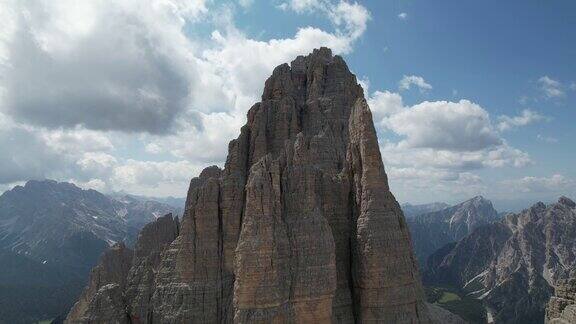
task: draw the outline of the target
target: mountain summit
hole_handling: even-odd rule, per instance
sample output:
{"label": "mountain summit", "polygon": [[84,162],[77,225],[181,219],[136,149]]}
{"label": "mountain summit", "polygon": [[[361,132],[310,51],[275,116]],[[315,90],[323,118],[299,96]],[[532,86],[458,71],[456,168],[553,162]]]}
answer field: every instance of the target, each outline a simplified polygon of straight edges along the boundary
{"label": "mountain summit", "polygon": [[[333,56],[329,49],[321,48],[306,56],[299,56],[290,64],[279,65],[265,84],[261,102],[255,104],[248,112],[247,124],[241,128],[240,136],[230,143],[225,168],[209,167],[191,182],[179,235],[162,251],[160,263],[148,263],[148,268],[133,265],[129,272],[144,271],[147,281],[98,282],[99,288],[93,295],[85,295],[88,304],[79,312],[77,306],[67,319],[69,323],[105,321],[151,323],[203,323],[338,322],[429,323],[430,319],[407,227],[399,205],[389,190],[370,110],[355,77],[340,56]],[[139,285],[140,294],[130,295],[134,285]]]}
{"label": "mountain summit", "polygon": [[477,196],[459,204],[433,212],[424,213],[408,219],[408,223],[411,233],[413,239],[415,252],[422,267],[425,263],[427,258],[438,249],[449,243],[458,241],[480,226],[486,225],[498,220],[499,217],[497,212],[490,201],[481,196]]}
{"label": "mountain summit", "polygon": [[[561,197],[557,203],[546,205],[540,202],[517,214],[509,214],[501,220],[478,228],[458,242],[444,247],[433,254],[428,260],[425,280],[430,284],[460,287],[482,300],[496,323],[543,323],[546,304],[556,288],[564,286],[569,288],[560,288],[558,297],[566,299],[569,294],[561,289],[575,290],[565,281],[576,277],[576,244],[574,237],[576,230],[576,203],[565,197]],[[560,313],[565,305],[559,305],[552,303],[549,314],[554,317]],[[570,299],[576,299],[571,294]]]}

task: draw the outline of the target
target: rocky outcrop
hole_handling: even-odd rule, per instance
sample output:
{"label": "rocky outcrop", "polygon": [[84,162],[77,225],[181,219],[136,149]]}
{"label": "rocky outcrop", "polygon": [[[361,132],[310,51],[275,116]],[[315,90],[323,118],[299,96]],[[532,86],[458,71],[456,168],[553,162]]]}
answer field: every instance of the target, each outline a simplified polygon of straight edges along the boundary
{"label": "rocky outcrop", "polygon": [[161,254],[177,236],[179,231],[178,219],[168,214],[145,226],[139,234],[134,251],[126,248],[124,244],[117,244],[103,254],[98,265],[92,271],[88,284],[79,300],[74,306],[68,315],[65,323],[137,323],[146,322],[150,316],[150,302],[154,289],[155,275],[161,258]]}
{"label": "rocky outcrop", "polygon": [[408,224],[413,240],[415,252],[421,266],[425,264],[427,258],[438,249],[451,242],[457,242],[477,228],[481,226],[489,224],[499,219],[497,211],[493,207],[490,201],[480,196],[478,196],[454,206],[431,212],[418,215],[408,219]]}
{"label": "rocky outcrop", "polygon": [[145,226],[139,234],[135,247],[132,267],[128,273],[127,282],[127,286],[125,290],[125,297],[127,301],[127,311],[133,322],[144,322],[151,316],[150,311],[150,302],[153,293],[156,273],[161,260],[161,254],[175,239],[178,235],[179,231],[179,224],[177,219],[168,214]]}
{"label": "rocky outcrop", "polygon": [[126,285],[127,275],[132,263],[133,251],[129,249],[122,243],[118,243],[105,252],[100,259],[99,263],[91,272],[88,285],[82,294],[78,302],[74,305],[67,318],[67,323],[106,323],[106,320],[122,318],[127,318],[123,303],[122,292]]}
{"label": "rocky outcrop", "polygon": [[[361,88],[341,57],[332,55],[330,49],[322,48],[305,57],[301,55],[290,64],[279,65],[266,82],[261,101],[249,109],[247,121],[238,138],[230,143],[225,168],[209,167],[191,182],[179,235],[162,253],[155,275],[152,297],[147,309],[139,308],[140,314],[149,313],[147,320],[140,317],[140,322],[169,323],[264,323],[353,322],[426,323],[430,321],[408,230],[399,205],[390,193],[370,112]],[[128,296],[127,304],[133,304],[133,298]]]}
{"label": "rocky outcrop", "polygon": [[576,323],[576,279],[571,279],[569,280],[558,280],[555,290],[555,294],[551,297],[546,309],[546,324],[569,324]]}
{"label": "rocky outcrop", "polygon": [[430,284],[451,284],[469,291],[482,300],[497,323],[541,323],[544,319],[544,309],[559,280],[575,277],[576,273],[576,212],[574,201],[562,196],[558,202],[547,206],[541,202],[518,214],[509,214],[501,221],[478,229],[457,243],[440,250],[428,260],[428,267],[424,275],[425,281]]}

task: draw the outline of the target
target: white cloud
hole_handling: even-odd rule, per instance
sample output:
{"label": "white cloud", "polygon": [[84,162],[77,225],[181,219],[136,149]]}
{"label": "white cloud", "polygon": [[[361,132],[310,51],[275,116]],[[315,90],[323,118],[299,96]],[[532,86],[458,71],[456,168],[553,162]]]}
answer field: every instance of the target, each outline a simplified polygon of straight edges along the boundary
{"label": "white cloud", "polygon": [[498,117],[499,122],[497,125],[498,130],[505,131],[515,127],[525,126],[542,120],[546,120],[548,118],[532,110],[526,109],[521,112],[520,116],[516,116],[510,117],[511,116],[502,115]]}
{"label": "white cloud", "polygon": [[414,168],[410,167],[402,168],[391,167],[386,169],[390,180],[390,186],[396,197],[402,201],[421,202],[423,203],[438,200],[445,201],[449,196],[451,200],[463,200],[476,195],[481,194],[486,191],[487,186],[478,175],[468,172],[458,172],[428,168]]}
{"label": "white cloud", "polygon": [[159,162],[128,160],[124,164],[115,168],[108,182],[114,190],[122,189],[131,193],[146,195],[153,195],[162,192],[180,196],[185,193],[189,183],[190,175],[198,175],[204,166],[193,164],[187,161],[168,162],[168,161]]}
{"label": "white cloud", "polygon": [[[389,117],[393,115],[401,112],[404,108],[402,97],[398,93],[394,93],[387,91],[375,91],[368,99],[368,103],[371,109],[373,116],[374,121],[378,123]],[[366,88],[366,94],[368,91]]]}
{"label": "white cloud", "polygon": [[290,1],[280,4],[279,8],[283,10],[291,10],[299,14],[306,13],[312,13],[317,12],[325,15],[330,18],[333,23],[338,27],[342,27],[342,30],[338,30],[337,34],[346,35],[353,40],[361,36],[366,29],[367,23],[371,18],[370,12],[363,6],[356,2],[350,2],[343,0],[337,2],[328,0],[290,0]]}
{"label": "white cloud", "polygon": [[480,106],[467,100],[461,100],[457,102],[440,101],[434,102],[426,101],[393,115],[387,120],[387,126],[396,133],[407,137],[398,144],[402,147],[413,148],[429,148],[441,150],[460,151],[475,151],[501,145],[502,141],[490,122],[489,114]]}
{"label": "white cloud", "polygon": [[279,5],[280,9],[286,10],[290,9],[298,13],[311,12],[318,10],[323,9],[324,5],[324,1],[320,0],[290,0]]}
{"label": "white cloud", "polygon": [[558,141],[558,139],[554,137],[546,136],[545,136],[541,134],[537,134],[537,139],[540,141],[548,143],[557,143]]}
{"label": "white cloud", "polygon": [[[399,94],[386,91],[375,91],[367,99],[373,113],[373,118],[381,140],[380,150],[390,179],[391,188],[400,200],[418,201],[422,197],[427,197],[423,201],[443,199],[447,196],[457,199],[464,199],[470,196],[485,193],[489,188],[476,173],[483,169],[508,167],[517,168],[526,166],[533,163],[528,154],[511,146],[502,138],[497,126],[491,121],[489,113],[479,105],[467,100],[461,100],[457,102],[439,101],[431,102],[427,101],[411,106],[404,106],[402,98]],[[535,116],[528,114],[517,118],[504,119],[511,125],[530,123]],[[394,134],[393,140],[384,140],[390,133]]]}
{"label": "white cloud", "polygon": [[238,0],[238,4],[239,3],[241,7],[246,8],[247,8],[253,5],[254,1],[255,0]]}
{"label": "white cloud", "polygon": [[10,2],[4,6],[10,6],[14,14],[12,33],[2,45],[8,56],[1,68],[6,75],[1,84],[5,90],[5,111],[19,121],[52,128],[81,126],[98,130],[118,130],[126,132],[140,132],[163,133],[168,131],[179,114],[186,109],[191,88],[196,81],[194,62],[189,60],[193,47],[181,31],[186,22],[197,18],[206,12],[203,1],[181,2],[154,1],[142,3],[138,1],[81,1],[65,0],[54,2]]}
{"label": "white cloud", "polygon": [[402,20],[406,20],[408,18],[408,14],[405,12],[400,12],[402,13],[398,14],[398,18]]}
{"label": "white cloud", "polygon": [[399,82],[399,89],[402,90],[409,90],[411,87],[413,85],[419,88],[420,91],[423,92],[432,89],[432,85],[431,85],[425,81],[423,77],[419,76],[411,75],[410,76],[404,75],[402,79]]}
{"label": "white cloud", "polygon": [[526,153],[505,144],[492,148],[475,151],[462,152],[458,151],[442,150],[427,148],[409,148],[393,143],[386,143],[381,148],[383,158],[386,164],[391,166],[404,167],[409,166],[423,168],[430,168],[457,171],[466,171],[507,166],[516,167],[522,167],[532,163],[530,157]]}
{"label": "white cloud", "polygon": [[542,193],[543,192],[556,192],[560,194],[574,190],[576,186],[575,180],[566,177],[560,174],[555,174],[548,177],[539,177],[529,176],[518,179],[505,180],[501,183],[510,190],[514,190],[527,193],[532,192]]}
{"label": "white cloud", "polygon": [[[157,196],[167,194],[179,196],[185,194],[189,178],[197,175],[202,166],[223,163],[229,141],[237,136],[248,109],[259,100],[264,82],[274,67],[321,46],[330,46],[336,55],[350,53],[357,39],[365,32],[370,15],[367,9],[356,2],[338,1],[295,1],[289,10],[319,14],[333,26],[331,31],[307,25],[297,29],[292,37],[258,40],[248,37],[235,26],[233,6],[209,1],[154,0],[146,2],[130,0],[120,2],[108,0],[94,1],[24,2],[7,0],[0,3],[0,74],[0,146],[11,158],[0,161],[0,185],[31,179],[51,178],[70,181],[94,188],[136,192],[149,191]],[[210,38],[190,36],[188,31],[198,26],[213,31]],[[138,161],[129,157],[153,153],[155,161]],[[249,6],[252,1],[240,0],[239,5]],[[163,156],[168,161],[156,161]]]}
{"label": "white cloud", "polygon": [[355,39],[361,36],[365,31],[367,27],[367,23],[370,19],[370,13],[365,7],[355,2],[351,3],[344,1],[340,1],[335,8],[328,10],[328,14],[336,25],[344,27],[344,33],[350,36],[350,38]]}
{"label": "white cloud", "polygon": [[547,76],[542,77],[537,80],[539,84],[546,97],[551,98],[556,98],[564,96],[565,94],[563,90],[563,86],[561,82],[553,79]]}
{"label": "white cloud", "polygon": [[576,91],[576,82],[571,82],[570,87],[569,85],[570,90]]}

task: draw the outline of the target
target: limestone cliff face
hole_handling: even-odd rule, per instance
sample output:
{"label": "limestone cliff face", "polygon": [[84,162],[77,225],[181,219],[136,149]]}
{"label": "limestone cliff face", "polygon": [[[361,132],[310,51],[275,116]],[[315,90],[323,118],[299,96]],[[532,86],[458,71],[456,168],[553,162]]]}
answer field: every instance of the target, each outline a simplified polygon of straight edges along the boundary
{"label": "limestone cliff face", "polygon": [[546,324],[567,324],[576,323],[576,279],[571,279],[569,280],[559,280],[555,288],[555,293],[548,303],[546,310]]}
{"label": "limestone cliff face", "polygon": [[361,88],[341,57],[332,55],[330,49],[322,48],[305,57],[301,55],[290,64],[279,65],[266,82],[261,101],[249,109],[247,121],[238,138],[231,142],[225,168],[209,167],[191,182],[179,236],[162,251],[157,267],[151,266],[154,278],[149,303],[136,302],[128,287],[125,293],[128,315],[133,317],[137,309],[140,323],[350,323],[376,321],[386,323],[431,323],[407,227],[399,206],[389,189],[370,112]]}

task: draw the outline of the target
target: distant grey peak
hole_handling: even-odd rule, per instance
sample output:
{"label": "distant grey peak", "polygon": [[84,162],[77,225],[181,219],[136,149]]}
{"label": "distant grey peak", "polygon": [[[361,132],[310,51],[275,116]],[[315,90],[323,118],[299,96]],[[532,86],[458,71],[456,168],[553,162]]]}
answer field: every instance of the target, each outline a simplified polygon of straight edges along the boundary
{"label": "distant grey peak", "polygon": [[559,204],[567,206],[571,208],[576,208],[576,203],[572,200],[564,196],[563,196],[559,198],[558,202]]}

